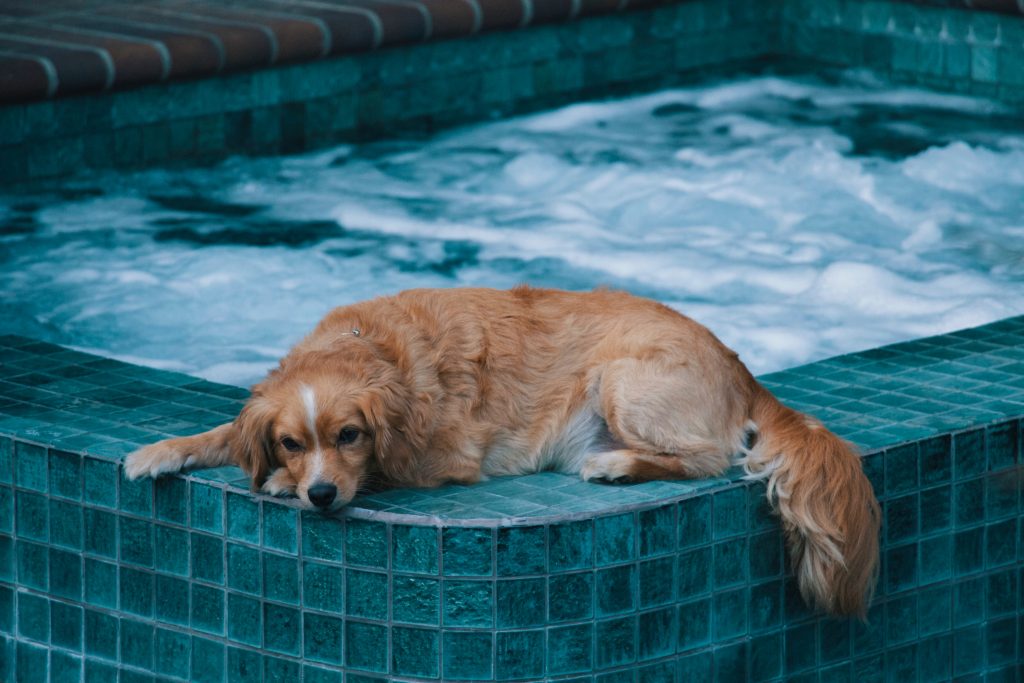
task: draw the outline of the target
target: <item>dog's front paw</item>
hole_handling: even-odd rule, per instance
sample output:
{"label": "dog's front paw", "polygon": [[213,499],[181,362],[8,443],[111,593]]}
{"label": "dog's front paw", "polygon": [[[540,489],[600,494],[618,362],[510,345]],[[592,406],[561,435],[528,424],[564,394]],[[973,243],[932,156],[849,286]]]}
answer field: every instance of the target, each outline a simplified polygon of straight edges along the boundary
{"label": "dog's front paw", "polygon": [[631,460],[628,456],[619,451],[612,451],[595,455],[585,461],[580,471],[581,480],[593,482],[604,483],[614,483],[618,484],[631,482],[632,478],[630,474]]}
{"label": "dog's front paw", "polygon": [[272,475],[265,481],[261,488],[264,493],[274,496],[295,496],[297,483],[286,468],[280,467],[274,471]]}
{"label": "dog's front paw", "polygon": [[170,442],[174,440],[166,440],[142,448],[133,452],[127,456],[124,462],[124,470],[128,479],[133,480],[146,476],[155,478],[162,474],[177,472],[190,464],[190,457]]}

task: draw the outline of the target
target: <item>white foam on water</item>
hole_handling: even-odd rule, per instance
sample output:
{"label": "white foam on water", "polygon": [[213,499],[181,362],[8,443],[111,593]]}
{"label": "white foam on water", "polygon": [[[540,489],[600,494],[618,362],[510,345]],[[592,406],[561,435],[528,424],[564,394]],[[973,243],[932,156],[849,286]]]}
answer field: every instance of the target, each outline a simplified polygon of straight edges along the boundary
{"label": "white foam on water", "polygon": [[582,289],[608,284],[664,301],[711,327],[758,372],[1024,313],[1024,128],[990,101],[885,86],[862,72],[831,78],[765,76],[743,77],[617,101],[573,105],[556,111],[459,129],[419,141],[392,141],[272,159],[234,159],[215,167],[92,177],[72,182],[60,193],[0,197],[0,331],[26,334],[117,357],[236,384],[254,383],[333,306],[414,287],[541,285]]}

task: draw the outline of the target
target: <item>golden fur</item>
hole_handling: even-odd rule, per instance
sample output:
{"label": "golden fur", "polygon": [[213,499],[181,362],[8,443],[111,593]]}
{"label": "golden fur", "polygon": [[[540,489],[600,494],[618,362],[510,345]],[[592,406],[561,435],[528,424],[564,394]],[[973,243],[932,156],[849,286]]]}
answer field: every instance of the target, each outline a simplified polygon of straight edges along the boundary
{"label": "golden fur", "polygon": [[450,481],[473,482],[490,475],[518,474],[550,469],[580,474],[584,479],[615,482],[711,476],[722,473],[737,455],[751,477],[766,479],[769,498],[780,514],[801,592],[807,600],[831,613],[864,615],[877,571],[879,508],[855,450],[814,419],[783,406],[755,380],[735,354],[703,326],[656,302],[613,291],[576,293],[520,287],[507,292],[483,289],[415,290],[335,309],[255,389],[236,421],[200,435],[160,442],[129,455],[125,468],[130,477],[236,462],[269,494],[295,494],[305,503],[333,510],[348,502],[365,483],[428,488]]}

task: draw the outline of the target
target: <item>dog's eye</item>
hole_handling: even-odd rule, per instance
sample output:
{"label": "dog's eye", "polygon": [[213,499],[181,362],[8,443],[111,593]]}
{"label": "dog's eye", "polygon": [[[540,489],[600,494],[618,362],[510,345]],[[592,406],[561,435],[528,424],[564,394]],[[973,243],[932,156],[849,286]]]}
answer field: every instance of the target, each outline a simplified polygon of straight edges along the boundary
{"label": "dog's eye", "polygon": [[285,448],[287,450],[291,452],[300,452],[304,449],[299,443],[290,437],[285,437],[281,439],[281,443]]}
{"label": "dog's eye", "polygon": [[341,430],[338,439],[338,443],[341,445],[347,445],[353,443],[359,435],[359,430],[353,427],[346,427]]}

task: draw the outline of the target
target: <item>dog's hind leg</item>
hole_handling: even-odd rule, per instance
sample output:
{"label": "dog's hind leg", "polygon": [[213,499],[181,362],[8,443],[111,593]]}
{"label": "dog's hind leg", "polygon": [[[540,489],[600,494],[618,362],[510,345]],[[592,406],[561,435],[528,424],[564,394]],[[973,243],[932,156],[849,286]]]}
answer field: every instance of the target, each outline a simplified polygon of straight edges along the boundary
{"label": "dog's hind leg", "polygon": [[156,477],[162,474],[176,472],[184,468],[212,468],[233,463],[230,447],[236,433],[234,423],[228,423],[203,433],[186,437],[167,439],[144,447],[128,455],[124,463],[125,474],[130,479],[134,480],[145,476]]}
{"label": "dog's hind leg", "polygon": [[696,369],[687,363],[665,358],[643,359],[628,358],[610,362],[602,372],[598,393],[600,413],[607,423],[611,435],[623,448],[595,454],[584,462],[580,474],[583,479],[615,482],[706,477],[720,474],[729,467],[731,458],[742,446],[746,421],[742,388],[734,391],[729,374],[713,373],[714,368],[703,367]]}

